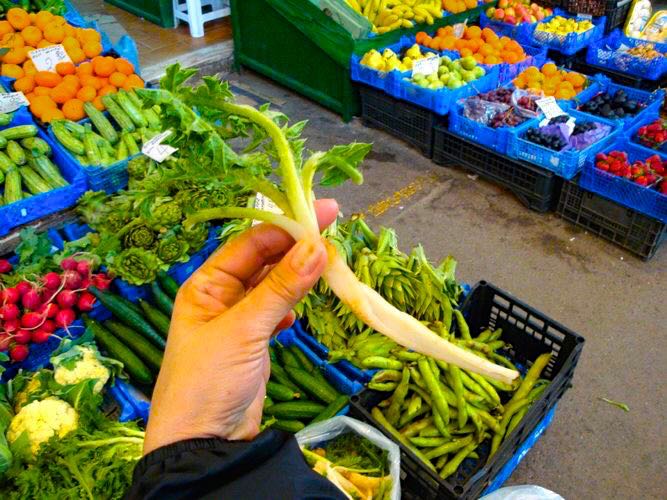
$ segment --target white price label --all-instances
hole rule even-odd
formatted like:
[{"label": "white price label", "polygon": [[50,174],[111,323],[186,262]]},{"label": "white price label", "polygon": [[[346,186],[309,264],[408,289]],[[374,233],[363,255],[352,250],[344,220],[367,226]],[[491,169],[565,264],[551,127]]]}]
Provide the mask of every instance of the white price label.
[{"label": "white price label", "polygon": [[6,93],[0,94],[0,113],[9,113],[15,111],[23,106],[27,106],[30,104],[28,100],[22,92],[14,92],[12,93]]},{"label": "white price label", "polygon": [[59,44],[60,45],[54,45],[31,51],[29,55],[37,71],[49,71],[54,72],[57,64],[64,62],[72,62],[65,49],[64,46]]},{"label": "white price label", "polygon": [[[261,193],[257,193],[254,204],[254,208],[276,214],[283,214],[282,210],[269,198],[265,196]],[[252,227],[262,222],[258,220],[253,220]]]},{"label": "white price label", "polygon": [[168,145],[162,144],[163,141],[173,133],[170,129],[155,136],[142,145],[142,153],[154,160],[161,163],[178,149]]},{"label": "white price label", "polygon": [[585,20],[592,21],[593,17],[592,15],[588,14],[577,14],[577,18],[580,20]]},{"label": "white price label", "polygon": [[566,114],[560,107],[553,96],[549,96],[535,101],[537,105],[545,116],[547,120],[549,120],[554,117]]},{"label": "white price label", "polygon": [[453,33],[456,38],[462,38],[466,27],[467,19],[466,22],[462,23],[458,23],[453,26]]},{"label": "white price label", "polygon": [[430,75],[437,72],[439,67],[440,59],[439,57],[430,57],[417,60],[413,61],[412,76],[417,74]]}]

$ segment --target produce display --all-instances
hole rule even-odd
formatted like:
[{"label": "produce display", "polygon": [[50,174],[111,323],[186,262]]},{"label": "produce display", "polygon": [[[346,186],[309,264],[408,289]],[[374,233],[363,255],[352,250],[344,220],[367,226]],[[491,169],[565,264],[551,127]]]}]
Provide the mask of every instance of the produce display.
[{"label": "produce display", "polygon": [[606,154],[602,153],[598,153],[595,158],[595,168],[629,180],[641,186],[659,190],[663,194],[667,195],[667,183],[663,178],[667,172],[667,161],[663,161],[658,155],[653,155],[647,158],[643,161],[638,160],[630,164],[627,153],[621,151],[615,150]]},{"label": "produce display", "polygon": [[525,134],[525,138],[529,141],[555,151],[582,150],[601,140],[609,134],[611,126],[593,121],[575,122],[573,126],[571,124],[574,119],[565,114],[552,118],[545,126],[530,127]]},{"label": "produce display", "polygon": [[387,452],[365,438],[355,433],[350,432],[336,437],[324,444],[315,448],[301,447],[307,462],[316,472],[328,478],[342,490],[353,498],[362,498],[372,500],[382,500],[387,498],[392,486],[391,477],[388,473]]},{"label": "produce display", "polygon": [[624,30],[625,34],[630,37],[635,38],[658,42],[665,42],[667,39],[667,11],[661,10],[654,12],[652,8],[652,4],[650,0],[633,0],[626,22]]},{"label": "produce display", "polygon": [[661,149],[667,141],[667,124],[663,119],[659,118],[654,121],[646,125],[641,126],[638,130],[636,137],[633,139],[641,144],[653,149]]},{"label": "produce display", "polygon": [[471,25],[465,27],[462,38],[457,38],[454,32],[454,28],[450,26],[439,28],[434,38],[423,32],[417,33],[417,43],[438,50],[448,50],[457,52],[463,57],[473,57],[478,63],[490,65],[497,64],[504,62],[512,64],[525,60],[527,56],[522,46],[517,42],[508,37],[500,37],[489,27],[482,29],[478,26]]},{"label": "produce display", "polygon": [[439,66],[437,71],[427,75],[419,73],[413,74],[412,78],[405,78],[418,86],[436,90],[445,88],[453,90],[462,87],[468,83],[483,77],[486,73],[483,67],[479,66],[474,58],[468,57],[453,61],[448,56],[442,56],[440,60]]},{"label": "produce display", "polygon": [[85,62],[77,66],[72,63],[59,63],[56,67],[56,72],[38,71],[18,78],[14,83],[14,90],[23,92],[30,103],[30,110],[34,116],[43,122],[48,123],[54,120],[63,119],[78,121],[90,115],[91,108],[102,112],[109,107],[107,95],[116,95],[119,89],[129,90],[144,87],[144,82],[134,71],[133,64],[123,58],[96,56],[89,62]]},{"label": "produce display", "polygon": [[380,52],[374,49],[371,50],[364,55],[360,61],[360,64],[374,69],[379,71],[386,72],[396,70],[403,72],[413,69],[413,62],[422,59],[436,57],[438,56],[432,52],[426,51],[422,52],[418,44],[415,44],[405,51],[403,57],[400,56],[388,48]]},{"label": "produce display", "polygon": [[576,72],[560,69],[553,63],[550,62],[545,64],[540,68],[533,66],[528,67],[513,80],[514,85],[518,88],[523,89],[530,89],[536,91],[541,91],[546,96],[553,96],[558,99],[568,100],[574,98],[589,85],[590,81],[586,76]]},{"label": "produce display", "polygon": [[468,118],[493,128],[508,127],[515,127],[530,118],[538,115],[536,100],[543,96],[539,94],[535,94],[518,89],[500,88],[495,90],[473,96],[464,101],[463,114]]},{"label": "produce display", "polygon": [[581,34],[593,29],[596,26],[589,20],[579,20],[572,18],[567,18],[560,16],[555,16],[548,21],[540,22],[536,28],[536,32],[540,33],[540,32],[554,35],[557,37],[564,37],[571,33]]},{"label": "produce display", "polygon": [[655,45],[650,43],[642,44],[629,48],[626,50],[620,49],[620,52],[642,59],[649,60],[662,57],[665,57],[665,54],[655,49]]},{"label": "produce display", "polygon": [[579,106],[578,110],[588,113],[604,117],[609,119],[622,118],[635,115],[645,108],[645,104],[629,98],[622,88],[611,94],[608,92],[603,92],[598,94],[589,101]]},{"label": "produce display", "polygon": [[513,25],[528,24],[532,24],[549,17],[553,14],[553,10],[548,7],[542,7],[536,3],[531,3],[530,0],[499,0],[496,7],[491,7],[486,10],[486,15],[491,19]]},{"label": "produce display", "polygon": [[[371,21],[373,33],[383,34],[401,28],[410,28],[419,23],[433,24],[435,20],[443,17],[442,6],[451,2],[457,6],[462,3],[464,7],[461,11],[478,6],[476,0],[441,0],[426,0],[345,0],[351,8]],[[471,3],[471,7],[464,6]]]}]

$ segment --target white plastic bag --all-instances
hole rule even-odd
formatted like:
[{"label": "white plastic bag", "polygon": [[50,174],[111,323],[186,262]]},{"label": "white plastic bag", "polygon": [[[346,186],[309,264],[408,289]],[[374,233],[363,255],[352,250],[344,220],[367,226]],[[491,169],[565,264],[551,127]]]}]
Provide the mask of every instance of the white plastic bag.
[{"label": "white plastic bag", "polygon": [[299,446],[316,445],[330,440],[344,433],[353,432],[367,439],[388,453],[389,470],[392,482],[391,500],[400,500],[401,495],[400,482],[400,450],[398,446],[387,438],[379,431],[369,425],[346,416],[337,416],[325,421],[309,426],[295,434]]},{"label": "white plastic bag", "polygon": [[501,488],[481,498],[480,500],[565,500],[560,495],[539,486],[531,485],[521,485]]}]

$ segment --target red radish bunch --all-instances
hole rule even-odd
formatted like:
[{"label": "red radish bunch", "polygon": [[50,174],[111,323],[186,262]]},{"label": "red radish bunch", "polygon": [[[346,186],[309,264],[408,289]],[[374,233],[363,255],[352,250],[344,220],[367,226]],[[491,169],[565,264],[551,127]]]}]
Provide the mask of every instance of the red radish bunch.
[{"label": "red radish bunch", "polygon": [[[8,351],[12,361],[20,362],[26,359],[30,352],[30,344],[46,343],[58,328],[66,329],[77,319],[79,313],[87,312],[93,309],[96,299],[86,288],[93,285],[101,289],[107,289],[111,280],[105,273],[94,274],[90,261],[68,257],[61,261],[61,272],[49,272],[34,281],[23,280],[13,287],[3,287],[0,277],[0,351]],[[8,260],[0,259],[0,273],[5,274],[14,270]]]},{"label": "red radish bunch", "polygon": [[[642,186],[651,187],[657,187],[660,180],[667,170],[667,161],[663,161],[658,154],[653,155],[642,161],[636,161],[630,165],[626,152],[612,151],[607,154],[599,153],[596,156],[596,168],[627,179]],[[661,183],[661,189],[664,188],[665,181]]]}]

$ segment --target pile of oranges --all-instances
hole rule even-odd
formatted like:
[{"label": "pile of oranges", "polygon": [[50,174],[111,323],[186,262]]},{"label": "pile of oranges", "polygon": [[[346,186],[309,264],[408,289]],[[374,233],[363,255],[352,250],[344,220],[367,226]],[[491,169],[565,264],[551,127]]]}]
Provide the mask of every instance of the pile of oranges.
[{"label": "pile of oranges", "polygon": [[563,99],[568,100],[573,98],[587,86],[587,78],[581,74],[576,72],[561,70],[553,63],[545,63],[540,70],[534,66],[530,66],[516,77],[513,81],[514,85],[518,88],[525,89],[531,89],[543,92],[545,96],[552,96],[558,99]]},{"label": "pile of oranges", "polygon": [[455,36],[453,26],[446,26],[438,29],[435,37],[430,37],[426,32],[419,32],[416,36],[417,43],[438,50],[447,50],[456,51],[463,57],[472,56],[481,64],[492,65],[502,63],[514,64],[525,60],[527,56],[522,46],[514,40],[506,36],[500,37],[490,28],[483,29],[478,26],[466,26],[461,39]]},{"label": "pile of oranges", "polygon": [[102,51],[101,36],[96,30],[89,28],[77,28],[68,24],[64,18],[53,14],[47,11],[41,11],[37,13],[29,13],[20,8],[12,8],[7,11],[5,20],[0,21],[0,47],[10,49],[0,60],[2,62],[1,75],[18,79],[36,70],[28,54],[33,50],[58,44],[62,44],[71,60],[76,64],[100,55]]},{"label": "pile of oranges", "polygon": [[473,9],[477,7],[477,0],[442,0],[442,8],[447,11],[454,14],[460,13],[470,9]]},{"label": "pile of oranges", "polygon": [[127,90],[137,87],[142,88],[144,84],[143,80],[134,73],[134,65],[124,58],[96,56],[89,62],[85,62],[76,67],[73,63],[61,63],[56,66],[56,72],[40,71],[25,75],[14,82],[14,90],[23,92],[30,103],[30,111],[42,121],[47,123],[55,119],[68,119],[76,121],[85,118],[84,103],[91,102],[102,112],[105,108],[102,99],[104,95],[117,92],[119,88]]}]

